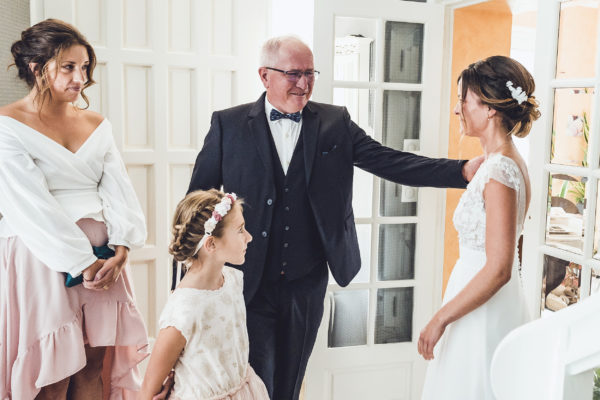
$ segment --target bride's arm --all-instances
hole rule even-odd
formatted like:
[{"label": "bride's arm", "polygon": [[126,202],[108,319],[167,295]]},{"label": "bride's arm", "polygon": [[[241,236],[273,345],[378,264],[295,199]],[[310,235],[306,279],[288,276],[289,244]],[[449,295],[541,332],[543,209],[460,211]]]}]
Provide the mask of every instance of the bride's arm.
[{"label": "bride's arm", "polygon": [[516,191],[494,180],[490,180],[485,189],[484,194],[486,209],[486,264],[458,294],[438,311],[427,325],[421,332],[418,344],[418,351],[425,359],[429,360],[433,358],[433,349],[448,325],[475,309],[487,301],[504,285],[510,280],[514,257],[518,206]]}]

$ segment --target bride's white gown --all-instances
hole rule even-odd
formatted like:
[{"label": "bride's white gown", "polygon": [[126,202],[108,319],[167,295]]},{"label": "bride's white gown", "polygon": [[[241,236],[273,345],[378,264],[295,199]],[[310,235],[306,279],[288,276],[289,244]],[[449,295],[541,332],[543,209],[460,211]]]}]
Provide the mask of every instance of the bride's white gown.
[{"label": "bride's white gown", "polygon": [[[484,304],[448,326],[434,350],[434,359],[429,363],[423,393],[423,400],[481,400],[494,399],[490,383],[490,364],[495,348],[506,334],[529,320],[519,273],[516,249],[510,281]],[[526,189],[524,177],[516,163],[511,159],[500,154],[493,154],[483,163],[463,194],[454,215],[453,221],[459,235],[460,256],[451,274],[443,300],[444,304],[454,298],[481,269],[486,261],[485,247],[486,225],[485,205],[483,195],[486,184],[492,179],[516,191],[518,202],[517,229],[517,239],[520,235],[523,227],[526,204]]]}]

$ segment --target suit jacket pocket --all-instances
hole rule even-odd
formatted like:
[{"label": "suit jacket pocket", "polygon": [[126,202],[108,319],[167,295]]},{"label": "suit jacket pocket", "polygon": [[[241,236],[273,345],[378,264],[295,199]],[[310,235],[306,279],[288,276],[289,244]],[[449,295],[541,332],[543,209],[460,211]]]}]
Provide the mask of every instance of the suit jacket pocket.
[{"label": "suit jacket pocket", "polygon": [[324,151],[321,152],[321,156],[324,157],[330,156],[331,154],[335,152],[338,148],[337,144],[333,144],[328,150]]}]

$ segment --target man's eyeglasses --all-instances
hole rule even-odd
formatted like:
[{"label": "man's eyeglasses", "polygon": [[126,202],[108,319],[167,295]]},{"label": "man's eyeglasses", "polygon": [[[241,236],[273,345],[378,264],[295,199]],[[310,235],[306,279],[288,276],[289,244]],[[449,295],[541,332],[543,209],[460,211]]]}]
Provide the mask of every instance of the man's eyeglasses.
[{"label": "man's eyeglasses", "polygon": [[293,82],[298,82],[304,74],[308,82],[312,82],[318,78],[320,72],[316,70],[309,70],[303,71],[293,70],[285,71],[280,69],[269,67],[264,67],[267,69],[277,71],[283,73],[286,77],[288,81]]}]

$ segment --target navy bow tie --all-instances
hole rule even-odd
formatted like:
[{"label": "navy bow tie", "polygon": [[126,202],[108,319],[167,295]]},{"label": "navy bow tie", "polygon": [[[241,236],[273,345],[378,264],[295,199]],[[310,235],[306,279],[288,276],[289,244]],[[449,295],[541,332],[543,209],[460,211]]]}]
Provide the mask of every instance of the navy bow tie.
[{"label": "navy bow tie", "polygon": [[270,119],[271,121],[275,121],[279,120],[283,118],[286,118],[298,123],[301,119],[301,112],[297,112],[290,114],[286,114],[282,113],[275,109],[272,109],[270,115]]}]

